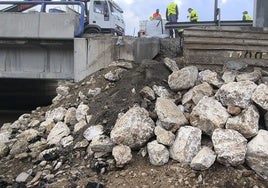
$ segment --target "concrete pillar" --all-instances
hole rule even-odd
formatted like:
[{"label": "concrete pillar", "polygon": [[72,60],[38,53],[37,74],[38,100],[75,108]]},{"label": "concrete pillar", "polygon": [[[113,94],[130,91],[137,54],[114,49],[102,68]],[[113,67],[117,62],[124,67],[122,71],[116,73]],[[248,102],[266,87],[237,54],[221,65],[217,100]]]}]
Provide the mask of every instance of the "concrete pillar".
[{"label": "concrete pillar", "polygon": [[159,53],[160,49],[160,38],[142,38],[126,37],[122,39],[122,45],[117,45],[118,37],[113,37],[110,35],[100,37],[98,35],[94,36],[90,36],[87,38],[74,38],[74,80],[77,82],[83,79],[87,76],[101,69],[106,67],[115,60],[121,60],[132,61],[136,63],[142,63],[142,60],[147,59],[152,59]]},{"label": "concrete pillar", "polygon": [[255,0],[254,3],[254,17],[253,26],[256,27],[268,27],[268,1],[266,0]]},{"label": "concrete pillar", "polygon": [[116,59],[117,55],[115,46],[116,42],[116,38],[109,35],[101,37],[95,36],[93,36],[88,38],[75,38],[74,41],[74,80],[77,82],[83,79],[87,76],[101,69],[106,67],[112,62]]}]

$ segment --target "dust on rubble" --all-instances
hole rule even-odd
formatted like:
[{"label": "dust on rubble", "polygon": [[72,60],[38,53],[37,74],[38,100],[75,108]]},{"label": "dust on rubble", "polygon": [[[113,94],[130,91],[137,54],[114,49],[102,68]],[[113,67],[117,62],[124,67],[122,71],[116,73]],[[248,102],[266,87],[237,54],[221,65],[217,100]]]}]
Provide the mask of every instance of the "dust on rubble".
[{"label": "dust on rubble", "polygon": [[[65,169],[55,172],[55,176],[49,181],[42,181],[41,179],[36,187],[85,187],[90,182],[95,182],[102,184],[106,187],[139,187],[141,188],[158,187],[246,187],[263,188],[268,186],[266,182],[261,179],[251,170],[247,167],[243,165],[236,167],[226,167],[216,162],[211,168],[205,171],[194,171],[187,165],[170,160],[168,164],[161,166],[154,166],[150,164],[148,157],[143,157],[134,150],[132,162],[123,168],[118,168],[114,170],[108,171],[103,174],[93,169],[85,157],[86,155],[85,151],[73,151],[66,151],[61,158],[65,165]],[[159,61],[149,60],[145,63],[138,65],[124,73],[122,78],[117,82],[112,83],[105,80],[103,75],[115,67],[108,67],[97,72],[78,83],[69,83],[71,97],[56,104],[38,109],[38,115],[43,114],[48,110],[61,106],[68,108],[74,106],[78,105],[77,97],[80,92],[87,93],[88,89],[99,87],[104,91],[92,99],[82,101],[90,107],[89,114],[93,114],[91,121],[92,124],[100,124],[104,125],[106,135],[108,135],[114,125],[119,113],[125,112],[135,104],[141,104],[142,99],[138,92],[145,86],[161,85],[168,88],[167,79],[171,72],[167,68],[160,58]],[[21,160],[14,158],[3,158],[0,162],[0,187],[13,187],[14,180],[20,172],[26,171],[30,169],[36,170],[38,164],[28,158]],[[74,143],[82,140],[82,130],[81,133],[75,136]],[[153,111],[155,105],[151,104],[147,104],[147,109]],[[88,86],[87,82],[91,82],[93,76],[95,81]],[[18,187],[24,187],[24,184],[14,184]],[[46,173],[44,169],[43,173]]]}]

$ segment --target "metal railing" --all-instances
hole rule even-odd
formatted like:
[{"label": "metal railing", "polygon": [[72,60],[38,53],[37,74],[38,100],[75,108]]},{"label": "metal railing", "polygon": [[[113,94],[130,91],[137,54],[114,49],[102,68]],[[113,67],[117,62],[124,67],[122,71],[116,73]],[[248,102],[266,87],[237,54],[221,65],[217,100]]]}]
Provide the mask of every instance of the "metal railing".
[{"label": "metal railing", "polygon": [[165,24],[165,29],[181,29],[191,27],[209,26],[243,26],[253,26],[253,21],[248,21],[235,20],[231,21],[202,21],[194,23],[192,22],[169,22]]},{"label": "metal railing", "polygon": [[[41,12],[46,12],[46,6],[49,5],[77,5],[81,7],[79,19],[79,26],[77,30],[75,30],[74,35],[76,36],[80,36],[82,35],[84,31],[85,17],[85,6],[82,2],[78,1],[74,1],[56,2],[49,1],[39,0],[41,1],[36,0],[32,1],[30,0],[28,1],[0,1],[0,5],[11,5],[10,7],[3,8],[0,12],[19,12],[24,11],[23,9],[26,8],[25,10],[26,10],[35,6],[40,5],[41,5],[40,13]],[[7,8],[15,7],[13,6],[17,6],[17,11],[6,11],[9,9]],[[21,9],[20,7],[21,5]]]}]

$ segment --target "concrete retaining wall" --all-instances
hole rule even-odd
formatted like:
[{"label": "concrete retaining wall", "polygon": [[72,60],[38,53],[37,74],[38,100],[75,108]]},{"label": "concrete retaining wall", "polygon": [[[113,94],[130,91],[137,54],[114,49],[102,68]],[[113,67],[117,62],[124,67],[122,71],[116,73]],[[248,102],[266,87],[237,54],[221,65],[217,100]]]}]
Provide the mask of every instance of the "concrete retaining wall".
[{"label": "concrete retaining wall", "polygon": [[112,61],[116,60],[115,50],[117,50],[113,47],[115,46],[115,38],[109,37],[93,37],[89,38],[75,38],[74,41],[74,79],[75,81],[79,81],[86,77],[87,76],[99,70],[108,66]]},{"label": "concrete retaining wall", "polygon": [[74,76],[73,71],[73,64],[74,60],[73,55],[73,43],[66,43],[58,41],[52,44],[36,43],[38,42],[32,43],[26,41],[18,41],[6,42],[6,45],[1,42],[0,49],[0,78],[7,78],[40,79],[73,79]]},{"label": "concrete retaining wall", "polygon": [[118,42],[118,38],[110,35],[93,36],[82,38],[76,38],[73,40],[29,40],[25,39],[9,40],[0,39],[0,78],[21,78],[44,79],[73,79],[78,82],[87,76],[99,70],[108,66],[112,62],[116,60],[122,60],[131,61],[137,63],[141,63],[143,59],[152,59],[159,53],[160,45],[160,40],[155,38],[136,38],[130,37],[124,38],[119,45]]},{"label": "concrete retaining wall", "polygon": [[151,59],[155,57],[159,53],[160,47],[160,40],[157,38],[139,38],[127,37],[123,38],[119,45],[118,37],[108,36],[98,37],[100,36],[86,36],[86,38],[74,38],[74,80],[79,81],[91,74],[99,70],[108,66],[112,62],[116,60],[121,60],[132,61],[136,63],[141,63],[143,59]]},{"label": "concrete retaining wall", "polygon": [[26,13],[15,13],[13,12],[9,13],[5,13],[1,12],[0,15],[1,19],[0,20],[0,25],[5,27],[1,27],[0,34],[0,38],[20,38],[43,39],[74,39],[74,33],[76,29],[75,27],[77,24],[78,19],[77,15],[73,14],[63,13],[58,13],[52,14],[36,12],[30,13],[24,14]]}]

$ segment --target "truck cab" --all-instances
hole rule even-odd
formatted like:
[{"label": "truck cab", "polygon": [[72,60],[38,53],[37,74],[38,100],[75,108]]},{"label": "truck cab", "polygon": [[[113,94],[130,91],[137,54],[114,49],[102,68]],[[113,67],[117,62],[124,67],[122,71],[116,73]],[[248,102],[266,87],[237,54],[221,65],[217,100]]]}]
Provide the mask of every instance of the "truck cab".
[{"label": "truck cab", "polygon": [[[123,35],[125,31],[125,25],[123,17],[123,10],[112,0],[77,0],[83,2],[85,6],[85,20],[84,33],[112,33],[118,35]],[[79,14],[80,14],[79,6],[75,5],[67,5],[69,9],[64,11],[73,11]]]},{"label": "truck cab", "polygon": [[123,11],[114,1],[110,0],[89,0],[85,2],[87,12],[86,10],[87,17],[86,15],[85,33],[113,33],[119,35],[123,35],[125,30],[125,24],[123,18]]}]

